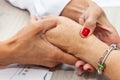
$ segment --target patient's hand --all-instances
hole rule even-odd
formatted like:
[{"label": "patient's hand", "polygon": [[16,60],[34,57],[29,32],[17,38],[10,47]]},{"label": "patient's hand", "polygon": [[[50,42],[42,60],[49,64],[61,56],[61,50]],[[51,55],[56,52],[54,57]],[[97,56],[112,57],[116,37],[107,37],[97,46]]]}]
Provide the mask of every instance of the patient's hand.
[{"label": "patient's hand", "polygon": [[[52,16],[54,17],[49,16],[49,17],[44,18],[47,19],[51,19],[51,20],[56,22],[56,27],[50,30],[45,33],[45,36],[49,42],[50,42],[56,46],[60,48],[68,53],[69,53],[78,58],[84,60],[89,63],[98,63],[94,60],[96,58],[93,56],[89,56],[88,53],[91,53],[89,54],[93,53],[93,54],[96,53],[94,54],[98,53],[96,51],[94,52],[94,49],[95,47],[98,52],[101,50],[103,50],[104,52],[105,47],[99,46],[101,48],[96,47],[96,45],[103,44],[105,43],[102,42],[93,35],[92,35],[87,38],[81,38],[79,35],[79,30],[83,27],[77,23],[76,22],[64,17],[58,17]],[[89,59],[93,59],[92,62],[89,61]],[[96,66],[96,64],[92,64],[95,66]],[[99,55],[98,58],[100,57]]]},{"label": "patient's hand", "polygon": [[[75,48],[77,49],[76,46],[72,45],[75,44],[75,45],[79,42],[77,42],[78,40],[73,37],[75,37],[74,35],[81,37],[79,36],[79,32],[80,28],[79,25],[74,22],[74,21],[66,19],[68,18],[61,17],[57,17],[53,16],[55,17],[48,17],[47,19],[49,18],[50,19],[52,18],[55,22],[56,20],[57,27],[56,27],[53,29],[49,30],[46,34],[47,39],[52,43],[65,51],[66,51],[72,54],[73,55],[75,55],[77,50],[75,50]],[[83,69],[86,70],[88,70],[86,67],[87,66],[88,67],[90,66],[89,70],[90,68],[92,70],[94,69],[89,65],[88,64],[86,65],[86,63],[85,62],[80,60],[80,61],[77,62],[76,65],[77,63],[76,67],[79,68],[78,71],[78,75],[82,75],[83,71]],[[84,65],[85,67],[86,69],[84,69]],[[76,31],[77,30],[79,31]],[[71,46],[73,47],[70,47]]]},{"label": "patient's hand", "polygon": [[78,44],[79,40],[80,41],[79,37],[80,39],[79,33],[79,29],[80,31],[81,26],[75,22],[67,18],[61,17],[57,17],[53,16],[55,17],[50,17],[55,20],[56,20],[57,24],[56,27],[48,31],[47,31],[45,35],[49,42],[50,42],[57,46],[63,50],[69,52],[71,54],[76,56],[77,54],[77,50],[78,52],[77,47],[77,46],[81,46],[82,42],[83,44],[84,42],[83,43],[81,39],[81,44]]},{"label": "patient's hand", "polygon": [[[46,37],[48,40],[50,42],[62,49],[67,52],[79,58],[84,60],[85,59],[81,57],[81,54],[85,54],[83,55],[85,55],[86,52],[83,51],[87,51],[87,50],[92,44],[93,43],[94,43],[96,39],[97,41],[97,38],[95,36],[91,35],[90,37],[86,38],[85,39],[80,37],[79,35],[79,31],[82,27],[82,26],[75,22],[67,18],[63,17],[57,17],[53,16],[55,17],[47,17],[47,19],[51,19],[53,22],[53,20],[56,21],[56,25],[57,24],[55,28],[48,31],[47,30]],[[77,62],[79,63],[78,66],[80,63],[83,64],[82,68],[80,68],[86,70],[90,69],[93,70],[90,65],[86,64],[83,62]],[[93,39],[92,40],[91,37],[95,37],[94,38],[94,42]],[[90,68],[86,68],[87,65],[87,67],[90,66]],[[79,52],[82,53],[80,54],[79,53]],[[79,67],[81,67],[80,65]],[[85,48],[82,48],[83,47]]]},{"label": "patient's hand", "polygon": [[[92,41],[91,37],[95,37],[95,39],[98,39],[94,36],[93,35],[87,38],[84,38],[86,39],[80,37],[79,34],[79,30],[83,27],[74,21],[64,17],[58,17],[52,16],[52,17],[50,16],[48,17],[47,18],[47,19],[51,19],[53,22],[53,20],[56,21],[56,25],[57,23],[56,27],[46,32],[45,36],[49,42],[50,42],[63,50],[75,56],[80,58],[80,56],[77,56],[80,54],[76,54],[80,51],[81,48],[86,46],[86,48],[93,43],[93,39]],[[81,52],[83,51],[82,49]],[[78,48],[79,46],[79,50]],[[87,43],[88,42],[90,43]]]}]

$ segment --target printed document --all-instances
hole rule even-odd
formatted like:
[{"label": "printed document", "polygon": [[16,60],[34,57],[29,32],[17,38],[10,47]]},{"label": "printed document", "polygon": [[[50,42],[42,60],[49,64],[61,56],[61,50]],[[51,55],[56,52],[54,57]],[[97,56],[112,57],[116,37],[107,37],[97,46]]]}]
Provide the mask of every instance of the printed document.
[{"label": "printed document", "polygon": [[50,80],[52,75],[52,73],[53,72],[49,71],[49,69],[41,67],[35,66],[21,65],[11,65],[6,68],[0,69],[0,80]]}]

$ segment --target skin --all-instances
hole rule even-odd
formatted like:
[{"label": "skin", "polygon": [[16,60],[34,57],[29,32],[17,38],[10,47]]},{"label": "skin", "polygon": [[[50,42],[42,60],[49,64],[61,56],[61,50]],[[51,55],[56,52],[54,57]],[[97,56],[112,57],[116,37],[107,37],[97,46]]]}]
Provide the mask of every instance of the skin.
[{"label": "skin", "polygon": [[[66,6],[61,14],[61,16],[64,16],[72,19],[73,20],[74,20],[82,25],[82,27],[80,31],[81,38],[82,37],[84,37],[81,33],[83,29],[83,28],[87,27],[86,28],[90,29],[90,32],[88,36],[92,34],[94,34],[100,39],[106,43],[109,44],[114,43],[118,43],[120,39],[117,37],[119,36],[113,25],[111,24],[107,18],[105,13],[104,12],[101,7],[99,7],[96,3],[91,0],[71,0],[71,2]],[[116,37],[118,38],[113,40],[113,38],[114,38]],[[111,39],[108,41],[106,40]],[[105,33],[106,35],[106,36],[104,35]],[[69,15],[68,13],[69,11]]]},{"label": "skin", "polygon": [[[85,27],[89,28],[91,30],[90,34],[92,34],[94,32],[95,35],[100,39],[105,42],[109,44],[113,43],[117,43],[118,41],[118,35],[116,31],[106,19],[106,17],[102,9],[92,1],[90,0],[71,0],[69,4],[65,7],[61,14],[61,16],[65,16],[70,18],[80,23],[83,27],[80,31],[80,35],[83,37],[81,33],[82,29],[84,28]],[[81,67],[81,71],[83,71],[83,69],[85,70],[92,71],[95,69],[87,63],[81,60],[82,61],[78,61],[76,64],[77,68]],[[102,25],[105,24],[104,26],[101,26],[101,24],[102,22]],[[105,33],[107,36],[104,36]],[[110,35],[109,37],[108,35],[109,33]],[[3,42],[0,43],[1,45],[2,44]],[[78,73],[80,74],[83,72]],[[69,14],[67,13],[70,12]],[[110,42],[107,41],[109,40]],[[97,10],[97,14],[96,12]],[[99,21],[100,23],[98,23]],[[107,28],[106,26],[107,24]]]},{"label": "skin", "polygon": [[5,66],[13,63],[26,64],[40,65],[48,67],[54,67],[59,64],[64,63],[74,65],[77,60],[78,59],[62,51],[50,43],[45,39],[44,39],[42,35],[48,30],[54,27],[55,27],[56,22],[55,24],[54,21],[51,25],[51,21],[47,20],[39,20],[35,17],[33,17],[25,27],[21,30],[14,36],[6,41],[0,42],[0,66]]},{"label": "skin", "polygon": [[[92,35],[86,38],[83,38],[79,36],[79,29],[83,28],[82,27],[82,26],[75,22],[67,18],[63,17],[60,17],[51,16],[44,18],[48,20],[49,20],[49,19],[53,21],[51,22],[56,22],[56,27],[46,32],[44,38],[45,38],[50,42],[56,46],[60,48],[64,51],[77,57],[84,60],[95,67],[97,67],[97,63],[99,59],[103,54],[104,52],[108,47],[108,45],[100,40],[96,37],[94,36],[96,35]],[[112,80],[119,80],[120,78],[119,73],[120,75],[119,66],[120,66],[119,61],[120,53],[119,55],[120,51],[118,50],[113,50],[110,54],[105,62],[106,66],[106,70],[105,68],[104,73],[105,74]],[[116,71],[117,69],[117,73]]]},{"label": "skin", "polygon": [[[65,7],[61,14],[61,16],[64,16],[69,18],[77,22],[81,25],[82,25],[82,27],[79,32],[81,37],[85,38],[91,36],[89,35],[93,34],[101,40],[109,45],[113,43],[119,44],[118,45],[119,47],[120,39],[120,38],[117,32],[113,26],[109,21],[106,16],[106,15],[102,9],[102,8],[97,5],[96,3],[91,0],[71,0],[69,4]],[[80,69],[79,71],[79,75],[81,75],[84,69],[85,70],[90,71],[94,71],[94,68],[90,65],[84,61],[83,60],[79,60],[76,64],[76,67]],[[84,28],[88,28],[90,30],[90,34],[89,32],[88,36],[84,37],[86,36],[83,36],[82,32]],[[69,15],[68,13],[69,11]],[[81,70],[80,68],[81,66]]]},{"label": "skin", "polygon": [[[64,9],[61,14],[61,16],[64,16],[69,18],[81,24],[81,20],[80,22],[81,19],[81,16],[85,14],[84,13],[87,9],[89,6],[88,2],[86,1],[88,0],[71,0],[69,3]],[[86,70],[91,72],[92,71],[96,70],[94,69],[95,68],[91,66],[91,65],[80,59],[79,60],[76,64],[76,67],[79,68],[78,75],[83,75],[81,74],[85,71],[83,70],[87,71]],[[87,20],[86,18],[85,21]],[[68,13],[69,11],[69,15]],[[82,23],[83,25],[83,22]]]},{"label": "skin", "polygon": [[[65,7],[61,13],[60,15],[63,16],[70,18],[81,24],[83,27],[80,31],[80,36],[84,37],[81,33],[83,29],[83,28],[87,27],[86,28],[90,29],[90,31],[89,35],[93,33],[93,31],[95,35],[99,37],[98,38],[106,42],[108,42],[108,39],[112,40],[109,43],[109,44],[115,42],[117,42],[115,41],[119,39],[116,39],[116,40],[112,38],[118,36],[119,35],[114,33],[116,32],[113,28],[112,30],[110,26],[109,29],[105,26],[105,27],[98,26],[98,24],[95,24],[102,21],[103,21],[102,25],[103,25],[104,21],[106,26],[105,18],[106,20],[106,17],[103,10],[91,0],[71,0]],[[82,74],[82,72],[83,70],[94,71],[94,68],[84,61],[80,60],[79,59],[79,63],[78,61],[76,66],[79,67],[81,67],[81,73],[78,74]],[[106,36],[103,35],[106,34],[111,34],[112,31],[113,35],[109,36],[107,36],[107,39]],[[97,27],[95,26],[97,25]],[[18,1],[19,3],[19,0]]]}]

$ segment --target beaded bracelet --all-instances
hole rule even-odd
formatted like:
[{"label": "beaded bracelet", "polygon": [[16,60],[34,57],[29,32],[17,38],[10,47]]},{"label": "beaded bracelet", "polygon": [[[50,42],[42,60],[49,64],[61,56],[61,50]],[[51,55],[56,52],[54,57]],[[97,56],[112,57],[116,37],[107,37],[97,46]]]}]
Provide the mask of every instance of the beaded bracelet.
[{"label": "beaded bracelet", "polygon": [[98,74],[102,74],[102,73],[104,70],[106,66],[105,67],[105,62],[108,56],[112,50],[116,50],[117,49],[117,45],[115,44],[111,44],[109,47],[104,53],[98,62],[97,70]]}]

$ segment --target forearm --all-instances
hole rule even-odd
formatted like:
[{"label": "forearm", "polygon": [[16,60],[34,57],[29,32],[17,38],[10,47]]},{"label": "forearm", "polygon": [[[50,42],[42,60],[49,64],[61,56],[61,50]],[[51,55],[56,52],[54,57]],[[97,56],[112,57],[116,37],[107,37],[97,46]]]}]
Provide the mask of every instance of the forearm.
[{"label": "forearm", "polygon": [[[97,67],[97,65],[98,61],[108,47],[107,45],[98,39],[93,35],[92,35],[87,38],[81,38],[79,34],[79,29],[80,31],[81,27],[79,24],[74,24],[74,22],[69,22],[70,25],[69,26],[66,21],[66,24],[67,25],[61,26],[59,25],[55,28],[48,31],[45,35],[47,38],[47,40],[60,48],[65,51],[81,59],[82,59],[91,64],[95,67]],[[112,80],[114,79],[118,79],[120,78],[118,74],[120,74],[120,71],[116,72],[118,69],[119,71],[119,57],[120,55],[117,53],[120,53],[120,52],[116,51],[112,51],[106,62],[106,66],[107,66],[104,73],[109,76]]]},{"label": "forearm", "polygon": [[[98,40],[94,40],[94,38],[90,38],[93,39],[93,42],[91,42],[91,46],[90,44],[89,46],[90,42],[89,44],[90,40],[89,42],[88,40],[88,44],[87,41],[86,42],[87,45],[83,45],[83,48],[77,47],[75,48],[78,48],[79,52],[78,51],[77,55],[74,55],[77,57],[84,60],[95,67],[96,68],[97,68],[98,62],[101,57],[105,51],[108,47],[107,45],[100,41],[100,43]],[[115,51],[115,50],[111,52],[107,59],[105,63],[106,67],[104,71],[104,74],[107,75],[110,79],[111,80],[119,80],[120,78],[120,76],[119,78],[120,71],[116,72],[118,69],[119,71],[119,65],[120,67],[119,61],[120,53],[119,55],[120,52],[119,51]],[[80,43],[81,42],[77,43],[80,44]]]},{"label": "forearm", "polygon": [[[79,54],[75,57],[83,58],[82,59],[87,61],[87,62],[91,64],[96,68],[97,68],[98,61],[108,47],[107,45],[101,42],[97,41],[93,41],[93,43],[91,45],[93,47],[85,47],[85,46],[83,47],[87,49],[82,52],[79,50],[80,51],[76,54]],[[104,71],[104,74],[108,76],[110,79],[111,80],[119,80],[120,79],[119,75],[120,73],[119,69],[120,65],[119,61],[120,59],[119,60],[120,55],[120,51],[116,50],[113,50],[108,57],[105,62],[106,67]],[[89,46],[89,45],[85,45],[88,46]],[[80,54],[83,53],[82,55]]]},{"label": "forearm", "polygon": [[104,54],[104,52],[108,46],[104,43],[99,40],[93,35],[89,36],[91,37],[85,38],[81,38],[79,34],[79,30],[82,28],[79,24],[75,24],[71,22],[70,21],[71,25],[59,26],[53,29],[49,30],[46,34],[46,36],[49,42],[50,42],[57,46],[63,50],[66,51],[71,54],[90,63],[91,64],[96,67],[98,60],[102,54],[103,52]]}]

